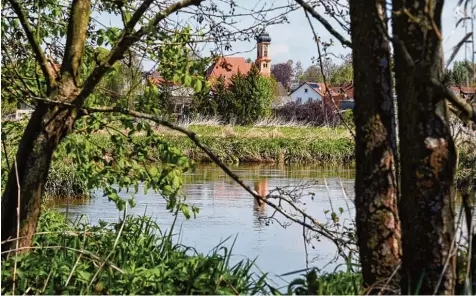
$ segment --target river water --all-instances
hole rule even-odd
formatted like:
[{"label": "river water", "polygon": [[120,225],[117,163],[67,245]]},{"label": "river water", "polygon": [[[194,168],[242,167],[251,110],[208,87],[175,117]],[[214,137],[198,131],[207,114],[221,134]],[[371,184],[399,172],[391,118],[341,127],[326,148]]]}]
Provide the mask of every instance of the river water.
[{"label": "river water", "polygon": [[[306,268],[306,253],[303,239],[302,226],[293,224],[284,228],[276,222],[267,225],[262,218],[267,217],[274,212],[267,206],[259,206],[255,200],[213,164],[201,164],[192,172],[187,173],[184,179],[184,190],[188,204],[198,206],[201,210],[195,219],[186,220],[181,214],[177,220],[176,231],[180,231],[180,240],[184,245],[195,247],[199,252],[207,253],[225,239],[232,236],[225,244],[228,248],[236,237],[233,253],[236,261],[246,258],[257,258],[256,263],[259,268],[274,278],[283,273]],[[335,167],[254,165],[242,165],[231,167],[235,172],[260,193],[266,193],[275,188],[289,188],[302,185],[303,193],[315,194],[313,198],[307,195],[301,199],[300,206],[319,221],[326,221],[330,214],[324,214],[326,210],[342,208],[344,212],[340,219],[342,223],[349,225],[354,209],[352,201],[354,194],[354,172],[352,168]],[[84,214],[91,223],[96,223],[100,220],[115,222],[122,216],[116,208],[114,203],[108,201],[101,192],[97,192],[92,200],[70,202],[68,209],[68,216],[73,217]],[[173,221],[173,216],[165,207],[165,200],[159,195],[150,191],[147,195],[139,194],[135,195],[137,206],[128,210],[128,214],[139,215],[145,214],[154,217],[163,230],[168,229]],[[330,271],[336,267],[336,263],[325,266],[334,256],[336,251],[331,242],[323,240],[314,244],[314,248],[308,247],[308,259],[311,265]],[[66,211],[66,204],[56,204],[52,206],[61,211]],[[286,222],[285,218],[275,214],[279,221]],[[129,197],[125,192],[124,197]]]}]

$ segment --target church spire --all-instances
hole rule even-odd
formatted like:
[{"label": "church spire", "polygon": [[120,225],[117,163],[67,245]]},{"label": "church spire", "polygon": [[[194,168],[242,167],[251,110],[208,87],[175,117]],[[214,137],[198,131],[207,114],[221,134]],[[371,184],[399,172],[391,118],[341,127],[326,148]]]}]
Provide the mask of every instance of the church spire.
[{"label": "church spire", "polygon": [[264,30],[256,37],[257,43],[257,54],[256,65],[260,71],[262,75],[269,76],[270,74],[271,63],[271,59],[269,55],[269,46],[271,42],[271,38],[269,34]]}]

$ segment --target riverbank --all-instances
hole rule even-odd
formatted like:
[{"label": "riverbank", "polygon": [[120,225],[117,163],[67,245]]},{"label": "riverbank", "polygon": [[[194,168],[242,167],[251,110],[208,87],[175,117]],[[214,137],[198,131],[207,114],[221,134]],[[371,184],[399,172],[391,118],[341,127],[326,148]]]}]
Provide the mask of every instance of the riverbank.
[{"label": "riverbank", "polygon": [[[270,163],[293,164],[320,164],[349,165],[353,163],[354,157],[354,143],[349,132],[345,128],[315,127],[254,127],[232,126],[188,126],[187,128],[197,134],[200,140],[226,163]],[[155,131],[167,141],[184,152],[190,159],[196,162],[207,162],[211,160],[192,141],[182,134],[159,126]],[[95,135],[96,142],[103,142],[102,135]],[[141,136],[135,136],[136,141],[141,141]],[[111,150],[115,148],[110,145]]]}]

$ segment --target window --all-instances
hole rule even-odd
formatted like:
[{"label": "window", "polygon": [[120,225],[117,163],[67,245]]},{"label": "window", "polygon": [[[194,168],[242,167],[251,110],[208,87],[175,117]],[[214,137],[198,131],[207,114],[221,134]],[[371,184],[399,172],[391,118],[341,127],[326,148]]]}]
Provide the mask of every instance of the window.
[{"label": "window", "polygon": [[297,100],[297,104],[300,104],[302,102],[302,98],[298,97]]},{"label": "window", "polygon": [[312,97],[308,98],[308,103],[311,103],[312,102],[312,98],[310,98]]},{"label": "window", "polygon": [[264,57],[267,57],[268,55],[268,49],[266,45],[264,48]]},{"label": "window", "polygon": [[309,92],[308,91],[307,87],[305,90],[305,93]]}]

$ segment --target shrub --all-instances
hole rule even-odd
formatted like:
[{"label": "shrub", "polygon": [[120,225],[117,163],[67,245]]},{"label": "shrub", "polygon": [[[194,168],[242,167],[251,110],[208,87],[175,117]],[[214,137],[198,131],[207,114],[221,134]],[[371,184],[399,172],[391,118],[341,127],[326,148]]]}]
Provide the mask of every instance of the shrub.
[{"label": "shrub", "polygon": [[314,102],[303,104],[296,104],[295,102],[291,102],[275,110],[276,117],[283,119],[287,121],[293,121],[293,120],[317,126],[327,125],[331,126],[335,126],[340,122],[339,117],[333,104],[329,102],[325,103],[312,101]]}]

